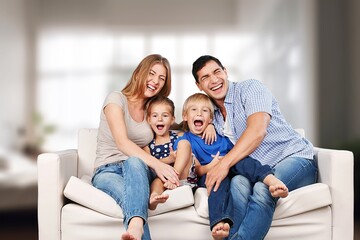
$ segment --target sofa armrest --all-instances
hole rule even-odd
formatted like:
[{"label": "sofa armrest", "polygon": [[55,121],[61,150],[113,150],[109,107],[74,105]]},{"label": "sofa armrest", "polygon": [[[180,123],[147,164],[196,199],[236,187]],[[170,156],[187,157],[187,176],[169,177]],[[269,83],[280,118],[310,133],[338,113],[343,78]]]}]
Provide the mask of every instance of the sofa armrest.
[{"label": "sofa armrest", "polygon": [[64,204],[65,197],[64,199],[63,191],[68,181],[71,176],[77,176],[77,161],[78,157],[77,150],[66,150],[61,152],[51,153],[44,153],[39,155],[37,160],[38,172],[38,216],[39,238],[41,240],[46,240],[51,239],[56,240],[60,240],[61,238],[60,226],[61,210]]},{"label": "sofa armrest", "polygon": [[333,233],[332,239],[353,239],[353,231],[354,187],[353,181],[354,161],[353,153],[345,150],[335,150],[320,148],[314,148],[319,170],[319,182],[325,183],[329,186],[332,198],[332,205],[331,205],[333,216],[332,215]]}]

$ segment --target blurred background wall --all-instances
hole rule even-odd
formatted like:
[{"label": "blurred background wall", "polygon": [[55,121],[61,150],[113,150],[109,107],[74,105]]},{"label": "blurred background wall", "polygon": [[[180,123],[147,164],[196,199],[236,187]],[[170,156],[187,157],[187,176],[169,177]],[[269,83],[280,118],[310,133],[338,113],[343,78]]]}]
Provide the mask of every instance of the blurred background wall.
[{"label": "blurred background wall", "polygon": [[201,55],[210,54],[219,58],[227,68],[232,81],[240,81],[250,78],[259,79],[269,87],[279,102],[283,113],[294,128],[304,128],[307,136],[316,146],[349,149],[358,153],[360,148],[360,87],[360,27],[360,2],[355,0],[207,0],[166,0],[139,1],[135,0],[0,0],[0,149],[17,152],[25,152],[33,159],[38,152],[76,148],[76,134],[80,127],[97,127],[101,105],[107,93],[114,90],[121,90],[129,78],[134,68],[143,57],[152,53],[159,53],[168,58],[172,67],[174,84],[170,97],[175,101],[177,122],[181,121],[180,109],[185,98],[197,90],[191,72],[192,62]]}]

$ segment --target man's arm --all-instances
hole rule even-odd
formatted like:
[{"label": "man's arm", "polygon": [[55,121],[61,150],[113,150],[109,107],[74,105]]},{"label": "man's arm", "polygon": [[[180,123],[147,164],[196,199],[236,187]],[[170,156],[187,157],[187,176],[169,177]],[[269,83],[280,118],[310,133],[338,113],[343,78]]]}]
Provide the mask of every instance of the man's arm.
[{"label": "man's arm", "polygon": [[217,190],[221,182],[228,174],[230,168],[238,162],[252,153],[261,143],[265,137],[267,128],[270,122],[270,114],[263,112],[258,112],[251,115],[247,118],[247,128],[238,140],[235,145],[222,159],[218,164],[208,171],[206,181],[206,185],[209,194],[213,186],[215,191]]}]

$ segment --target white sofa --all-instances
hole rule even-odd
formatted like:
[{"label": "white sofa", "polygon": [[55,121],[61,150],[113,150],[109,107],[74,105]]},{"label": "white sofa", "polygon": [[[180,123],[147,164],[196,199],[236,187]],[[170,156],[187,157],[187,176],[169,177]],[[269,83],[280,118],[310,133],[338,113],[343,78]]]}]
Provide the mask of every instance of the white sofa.
[{"label": "white sofa", "polygon": [[[95,157],[97,129],[80,129],[79,134],[78,149],[51,153],[44,153],[38,156],[38,216],[39,240],[96,240],[119,239],[124,229],[122,221],[122,212],[113,199],[97,189],[91,186],[90,181]],[[265,239],[284,240],[293,240],[316,239],[353,240],[353,153],[348,151],[316,148],[316,157],[319,168],[319,179],[318,183],[292,191],[286,199],[279,199],[271,227]],[[170,197],[166,203],[161,205],[154,211],[150,211],[149,223],[152,239],[157,240],[211,239],[208,218],[206,190],[199,188],[193,196],[190,187],[185,186],[169,191]]]}]

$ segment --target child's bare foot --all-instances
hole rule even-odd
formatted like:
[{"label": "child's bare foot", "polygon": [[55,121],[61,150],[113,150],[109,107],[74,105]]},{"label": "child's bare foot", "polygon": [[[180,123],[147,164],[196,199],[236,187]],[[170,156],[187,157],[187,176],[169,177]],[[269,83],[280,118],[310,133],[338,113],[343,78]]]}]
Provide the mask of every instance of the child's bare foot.
[{"label": "child's bare foot", "polygon": [[163,203],[166,202],[169,197],[169,195],[167,194],[163,194],[159,195],[156,193],[152,193],[154,194],[151,194],[149,201],[149,209],[151,210],[155,210],[157,206],[159,203]]},{"label": "child's bare foot", "polygon": [[228,223],[220,222],[213,227],[212,232],[212,236],[214,240],[220,240],[225,238],[228,237],[230,229],[230,225]]},{"label": "child's bare foot", "polygon": [[163,186],[167,189],[170,189],[171,190],[176,188],[177,186],[177,185],[169,181],[166,181]]},{"label": "child's bare foot", "polygon": [[280,185],[275,185],[269,186],[269,190],[270,192],[273,197],[277,197],[284,198],[288,196],[288,190],[286,186],[282,184]]},{"label": "child's bare foot", "polygon": [[263,181],[265,184],[269,186],[269,190],[271,194],[273,197],[277,197],[284,198],[288,196],[288,189],[284,183],[279,179],[274,176],[273,174],[270,174],[266,176]]}]

